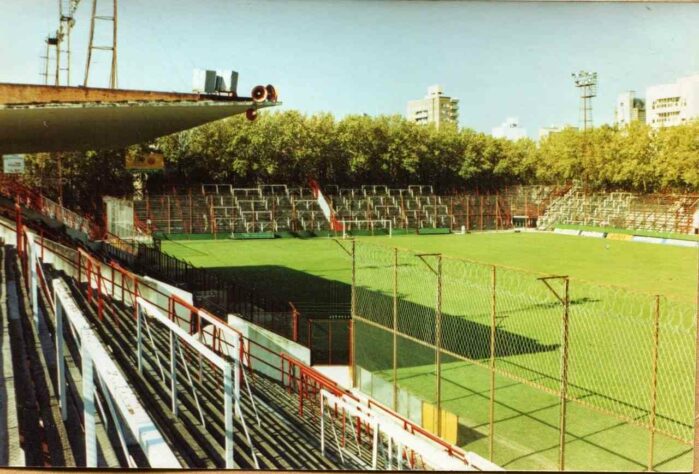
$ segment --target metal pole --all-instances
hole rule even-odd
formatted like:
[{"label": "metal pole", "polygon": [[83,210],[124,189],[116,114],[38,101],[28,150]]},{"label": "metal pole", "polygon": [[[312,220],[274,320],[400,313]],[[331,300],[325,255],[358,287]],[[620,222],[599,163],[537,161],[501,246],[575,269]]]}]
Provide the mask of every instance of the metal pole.
[{"label": "metal pole", "polygon": [[62,420],[67,421],[67,416],[66,382],[65,375],[64,344],[63,331],[63,306],[60,299],[56,297],[55,307],[56,326],[55,330],[56,346],[57,380],[58,395]]},{"label": "metal pole", "polygon": [[660,307],[660,295],[655,295],[654,302],[655,302],[654,313],[653,337],[652,360],[652,374],[650,398],[650,410],[649,419],[650,429],[649,450],[648,471],[653,471],[654,461],[654,442],[656,426],[657,392],[658,359],[659,339],[659,329]]},{"label": "metal pole", "polygon": [[49,41],[47,36],[46,43],[46,54],[45,59],[46,59],[44,72],[43,77],[44,75],[44,85],[48,85],[49,70],[50,50],[50,46]]},{"label": "metal pole", "polygon": [[[70,87],[71,67],[71,32],[72,28],[70,25],[71,18],[67,27],[66,35],[67,45],[66,56],[67,54],[66,75],[66,85]],[[72,17],[72,13],[71,16]]]},{"label": "metal pole", "polygon": [[171,389],[171,409],[175,418],[178,414],[177,399],[177,388],[176,359],[176,341],[174,331],[170,330],[170,367]]},{"label": "metal pole", "polygon": [[496,266],[492,266],[492,294],[491,317],[490,344],[490,389],[489,412],[489,458],[493,462],[494,450],[494,415],[495,393],[495,368],[496,346]]},{"label": "metal pole", "polygon": [[38,331],[39,325],[38,289],[38,283],[36,255],[37,251],[33,238],[30,242],[28,257],[28,262],[31,279],[31,297],[33,316],[34,322]]},{"label": "metal pole", "polygon": [[564,280],[565,289],[564,308],[562,327],[562,343],[561,366],[560,410],[559,429],[559,471],[565,470],[565,447],[566,425],[566,420],[568,373],[568,355],[569,333],[569,280],[566,276]]},{"label": "metal pole", "polygon": [[320,433],[321,453],[324,457],[325,453],[325,444],[324,421],[325,416],[324,413],[324,407],[325,403],[323,398],[321,394],[320,401]]},{"label": "metal pole", "polygon": [[61,34],[57,32],[56,39],[56,53],[55,76],[55,84],[57,87],[60,83],[60,67],[61,45]]},{"label": "metal pole", "polygon": [[88,83],[90,67],[94,37],[94,33],[96,10],[96,4],[97,0],[93,0],[91,19],[88,48],[88,53],[86,63],[85,74],[83,86],[87,88]]},{"label": "metal pole", "polygon": [[441,309],[442,303],[442,255],[437,255],[437,299],[435,315],[435,353],[436,375],[436,397],[437,435],[441,437],[441,361],[441,333],[442,313]]},{"label": "metal pole", "polygon": [[[352,388],[357,386],[356,376],[357,377],[356,371],[355,350],[355,336],[354,318],[356,314],[356,243],[353,238],[351,247],[352,251],[351,255],[352,259],[352,276],[351,299],[350,339],[350,375],[352,382]],[[310,344],[310,335],[309,337],[309,346]]]},{"label": "metal pole", "polygon": [[394,411],[398,411],[398,398],[397,375],[397,343],[398,321],[398,297],[397,299],[398,291],[398,249],[394,247],[393,289],[393,407]]},{"label": "metal pole", "polygon": [[[137,356],[138,368],[139,374],[142,374],[142,313],[142,309],[140,305],[136,299],[135,304],[136,304],[137,324]],[[136,298],[137,294],[133,297]]]},{"label": "metal pole", "polygon": [[230,469],[235,467],[233,456],[234,448],[233,425],[233,392],[232,369],[230,363],[225,363],[223,370],[224,400],[224,414],[225,436],[225,468]]},{"label": "metal pole", "polygon": [[114,90],[117,86],[117,31],[118,19],[117,15],[118,11],[118,0],[113,0],[113,34],[112,57],[111,68],[110,83],[110,87]]},{"label": "metal pole", "polygon": [[[82,360],[82,378],[83,382],[82,393],[84,413],[84,423],[86,467],[91,468],[97,467],[97,449],[96,445],[95,416],[94,390],[93,371],[93,362],[88,349],[82,344],[81,356]],[[81,334],[81,339],[85,336]]]},{"label": "metal pole", "polygon": [[696,416],[699,414],[699,246],[697,252],[696,283],[696,308],[695,322],[696,338],[696,361],[695,365],[696,369],[695,386],[695,410],[694,433],[693,471],[696,472],[699,470],[699,417]]}]

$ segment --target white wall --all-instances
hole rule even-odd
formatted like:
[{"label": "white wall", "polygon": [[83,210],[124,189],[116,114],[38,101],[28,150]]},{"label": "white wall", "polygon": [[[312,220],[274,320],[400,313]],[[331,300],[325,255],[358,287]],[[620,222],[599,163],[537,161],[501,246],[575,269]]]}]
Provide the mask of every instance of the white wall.
[{"label": "white wall", "polygon": [[257,326],[237,315],[228,314],[228,324],[238,330],[253,343],[249,347],[251,358],[251,364],[254,370],[270,377],[281,382],[280,359],[277,354],[285,353],[310,366],[311,360],[310,349],[263,328]]}]

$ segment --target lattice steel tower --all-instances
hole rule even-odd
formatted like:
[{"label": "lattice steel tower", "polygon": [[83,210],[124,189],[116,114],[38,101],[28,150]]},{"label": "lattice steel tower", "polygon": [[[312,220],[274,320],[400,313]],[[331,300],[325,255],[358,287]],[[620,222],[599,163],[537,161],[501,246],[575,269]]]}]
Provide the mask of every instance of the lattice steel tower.
[{"label": "lattice steel tower", "polygon": [[[41,74],[44,78],[44,84],[48,84],[50,76],[53,76],[55,86],[61,84],[70,85],[71,75],[71,31],[75,23],[74,15],[81,0],[58,0],[59,14],[59,27],[53,35],[49,35],[45,40],[46,46],[45,56],[42,57],[44,64],[43,72]],[[50,64],[52,57],[51,51],[53,51],[54,70],[50,72]],[[63,73],[63,79],[60,77]]]},{"label": "lattice steel tower", "polygon": [[587,72],[582,70],[577,73],[572,73],[572,75],[575,85],[580,91],[580,115],[579,119],[585,132],[593,127],[592,113],[592,100],[597,94],[597,89],[598,81],[596,72]]},{"label": "lattice steel tower", "polygon": [[[87,87],[88,83],[93,50],[102,50],[111,51],[112,55],[109,87],[113,89],[117,87],[117,12],[117,6],[118,0],[112,0],[112,16],[97,15],[97,0],[93,0],[87,59],[86,64],[84,83],[83,85]],[[102,45],[94,46],[94,34],[96,21],[103,21],[112,22],[112,42],[111,46]]]}]

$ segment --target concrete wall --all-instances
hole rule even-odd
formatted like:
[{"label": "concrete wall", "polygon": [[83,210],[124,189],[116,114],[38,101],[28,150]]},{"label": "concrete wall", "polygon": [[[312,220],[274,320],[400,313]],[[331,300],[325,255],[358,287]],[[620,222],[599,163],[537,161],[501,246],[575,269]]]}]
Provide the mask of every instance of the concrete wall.
[{"label": "concrete wall", "polygon": [[231,314],[227,316],[229,325],[237,329],[247,338],[251,341],[250,349],[252,369],[281,382],[280,359],[278,354],[285,353],[299,360],[305,364],[310,365],[311,360],[310,349],[260,327],[256,326],[248,321],[236,315]]}]

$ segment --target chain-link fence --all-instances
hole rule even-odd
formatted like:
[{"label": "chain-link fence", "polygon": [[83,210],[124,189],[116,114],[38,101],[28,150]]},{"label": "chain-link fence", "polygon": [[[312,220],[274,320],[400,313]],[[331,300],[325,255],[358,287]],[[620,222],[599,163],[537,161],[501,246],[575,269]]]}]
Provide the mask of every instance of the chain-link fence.
[{"label": "chain-link fence", "polygon": [[355,386],[449,440],[464,445],[504,466],[527,469],[599,468],[612,469],[678,468],[690,460],[693,435],[695,338],[695,305],[690,303],[572,279],[564,275],[542,275],[508,268],[356,242],[345,244],[353,253],[353,370]]}]

